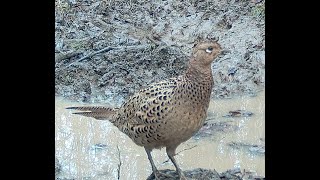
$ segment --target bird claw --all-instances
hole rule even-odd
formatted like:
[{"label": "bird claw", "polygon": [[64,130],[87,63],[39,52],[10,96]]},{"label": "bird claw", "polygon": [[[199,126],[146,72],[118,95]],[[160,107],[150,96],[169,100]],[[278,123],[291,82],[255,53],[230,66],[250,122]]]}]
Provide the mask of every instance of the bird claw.
[{"label": "bird claw", "polygon": [[164,177],[172,179],[174,179],[176,178],[168,174],[160,172],[161,171],[156,171],[156,173],[152,173],[147,179],[148,180],[159,180],[164,179],[159,177]]}]

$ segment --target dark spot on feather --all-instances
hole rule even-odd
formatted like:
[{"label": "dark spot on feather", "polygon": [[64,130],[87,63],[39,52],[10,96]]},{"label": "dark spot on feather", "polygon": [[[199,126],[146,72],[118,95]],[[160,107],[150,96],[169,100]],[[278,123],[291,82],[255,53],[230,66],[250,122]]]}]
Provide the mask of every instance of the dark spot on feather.
[{"label": "dark spot on feather", "polygon": [[136,130],[137,133],[141,133],[141,130],[139,126]]}]

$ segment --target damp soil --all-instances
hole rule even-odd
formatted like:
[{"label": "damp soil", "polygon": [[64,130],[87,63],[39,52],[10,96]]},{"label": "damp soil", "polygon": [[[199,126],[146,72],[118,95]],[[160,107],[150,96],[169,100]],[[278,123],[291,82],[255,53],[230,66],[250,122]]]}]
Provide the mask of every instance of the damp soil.
[{"label": "damp soil", "polygon": [[153,82],[180,75],[186,69],[191,50],[194,44],[203,39],[217,39],[226,53],[212,64],[215,85],[212,96],[216,98],[230,98],[243,95],[254,95],[265,86],[265,34],[264,1],[252,0],[219,0],[213,1],[191,0],[178,1],[170,0],[164,0],[151,3],[149,1],[137,0],[128,1],[124,0],[82,0],[78,1],[70,0],[56,0],[55,7],[55,94],[74,101],[96,103],[106,102],[118,106],[129,96],[138,90]]}]

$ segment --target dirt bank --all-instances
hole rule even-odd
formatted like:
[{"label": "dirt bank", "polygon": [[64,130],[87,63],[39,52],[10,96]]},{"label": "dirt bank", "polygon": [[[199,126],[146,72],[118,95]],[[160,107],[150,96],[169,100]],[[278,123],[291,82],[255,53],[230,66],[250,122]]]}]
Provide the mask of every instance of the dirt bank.
[{"label": "dirt bank", "polygon": [[[264,1],[250,0],[228,0],[209,2],[197,0],[189,0],[181,1],[165,0],[152,3],[148,1],[100,0],[90,1],[56,0],[55,50],[56,54],[55,73],[56,71],[55,88],[56,95],[65,97],[71,100],[94,103],[106,102],[117,106],[121,104],[125,98],[144,86],[156,81],[181,74],[184,70],[193,44],[198,40],[209,38],[218,38],[219,42],[228,53],[213,64],[213,70],[215,85],[212,98],[226,98],[246,94],[255,95],[258,90],[264,87],[265,41]],[[94,55],[78,62],[82,57],[108,47],[114,47],[118,48]],[[131,46],[127,50],[125,46]]]}]

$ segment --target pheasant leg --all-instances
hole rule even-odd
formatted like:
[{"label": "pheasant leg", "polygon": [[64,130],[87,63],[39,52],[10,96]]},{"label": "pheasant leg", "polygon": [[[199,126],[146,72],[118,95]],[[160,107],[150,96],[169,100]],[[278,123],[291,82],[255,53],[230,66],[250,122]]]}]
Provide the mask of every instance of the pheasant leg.
[{"label": "pheasant leg", "polygon": [[166,148],[167,154],[168,156],[174,165],[176,169],[176,171],[180,178],[180,180],[187,180],[187,178],[186,178],[181,170],[178,165],[174,157],[176,148],[177,147],[173,148],[167,148],[169,147]]},{"label": "pheasant leg", "polygon": [[[152,150],[150,150],[146,148],[145,149],[145,150],[147,154],[149,160],[152,167],[153,174],[156,180],[160,180],[160,175],[165,176],[169,178],[173,178],[173,177],[167,174],[162,173],[158,171],[154,163],[152,158],[151,153]],[[149,180],[152,175],[148,178]]]}]

